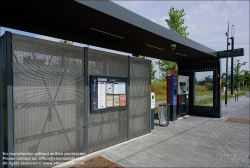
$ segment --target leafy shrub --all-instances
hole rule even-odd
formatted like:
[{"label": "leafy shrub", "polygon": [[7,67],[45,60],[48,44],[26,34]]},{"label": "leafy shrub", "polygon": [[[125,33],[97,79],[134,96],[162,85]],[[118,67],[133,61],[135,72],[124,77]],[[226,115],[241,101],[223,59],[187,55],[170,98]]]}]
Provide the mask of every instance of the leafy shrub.
[{"label": "leafy shrub", "polygon": [[205,88],[206,86],[208,90],[213,90],[213,84],[209,82],[206,82],[205,84]]},{"label": "leafy shrub", "polygon": [[207,92],[207,87],[203,85],[195,85],[195,91],[198,92]]},{"label": "leafy shrub", "polygon": [[166,81],[163,81],[159,82],[152,82],[151,87],[151,91],[155,93],[156,97],[158,95],[166,95],[166,91],[167,87],[166,89],[167,85],[166,87]]}]

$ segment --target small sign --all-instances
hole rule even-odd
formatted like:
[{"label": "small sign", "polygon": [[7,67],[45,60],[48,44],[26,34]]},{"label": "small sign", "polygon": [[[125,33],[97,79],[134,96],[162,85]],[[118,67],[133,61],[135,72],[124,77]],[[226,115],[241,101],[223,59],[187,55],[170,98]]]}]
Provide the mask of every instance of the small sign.
[{"label": "small sign", "polygon": [[119,107],[119,100],[120,102],[119,97],[120,99],[119,95],[114,95],[114,107]]},{"label": "small sign", "polygon": [[234,57],[239,56],[244,56],[244,49],[242,48],[238,48],[240,49],[229,50],[221,51],[217,52],[217,57],[220,58]]},{"label": "small sign", "polygon": [[120,95],[120,106],[126,106],[126,95],[124,94],[122,95]]}]

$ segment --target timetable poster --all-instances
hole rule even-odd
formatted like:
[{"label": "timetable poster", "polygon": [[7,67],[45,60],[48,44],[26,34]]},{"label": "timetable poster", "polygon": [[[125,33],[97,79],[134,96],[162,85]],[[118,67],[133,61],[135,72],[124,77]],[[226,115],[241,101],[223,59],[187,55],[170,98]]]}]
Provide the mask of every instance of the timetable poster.
[{"label": "timetable poster", "polygon": [[106,108],[106,82],[98,82],[98,109],[101,109]]},{"label": "timetable poster", "polygon": [[115,82],[114,85],[114,94],[125,94],[126,90],[126,83],[124,82]]},{"label": "timetable poster", "polygon": [[110,82],[109,84],[107,81],[106,86],[106,94],[113,94],[113,88],[114,90],[113,86],[114,84]]},{"label": "timetable poster", "polygon": [[113,99],[114,101],[113,96],[114,95],[106,95],[106,107],[109,108],[114,106]]},{"label": "timetable poster", "polygon": [[120,106],[126,106],[126,95],[124,94],[122,95],[120,95]]},{"label": "timetable poster", "polygon": [[119,97],[120,99],[119,95],[114,95],[114,107],[119,107]]}]

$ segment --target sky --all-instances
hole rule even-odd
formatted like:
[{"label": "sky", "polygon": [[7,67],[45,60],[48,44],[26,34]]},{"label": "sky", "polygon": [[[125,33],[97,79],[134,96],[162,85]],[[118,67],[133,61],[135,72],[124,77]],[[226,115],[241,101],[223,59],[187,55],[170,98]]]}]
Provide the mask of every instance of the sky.
[{"label": "sky", "polygon": [[[250,3],[248,0],[242,1],[172,1],[144,1],[112,1],[115,3],[125,8],[154,22],[166,28],[169,28],[164,20],[168,18],[168,11],[172,5],[175,9],[184,9],[185,13],[184,19],[185,19],[184,25],[188,27],[186,32],[190,32],[188,38],[193,40],[216,51],[226,50],[226,38],[225,34],[229,23],[229,37],[231,37],[231,27],[233,24],[235,28],[234,35],[235,41],[234,48],[244,48],[244,56],[240,57],[235,57],[242,62],[247,62],[247,65],[242,66],[241,70],[249,70],[250,55],[249,50],[249,42],[250,36],[249,31],[249,15]],[[34,34],[1,27],[0,34],[2,34],[7,30],[11,32],[54,41],[59,41],[59,39]],[[118,52],[110,50],[98,48],[99,47],[90,46],[90,48],[94,48],[125,55],[131,55],[130,53],[126,53]],[[226,59],[221,59],[222,67],[222,72],[226,72]],[[86,46],[86,44],[82,44],[74,43],[74,45],[82,46]],[[228,59],[228,67],[232,66],[231,65],[231,59]],[[160,73],[156,72],[156,77],[159,77]],[[159,67],[155,66],[157,71]],[[231,49],[231,46],[228,48]]]}]

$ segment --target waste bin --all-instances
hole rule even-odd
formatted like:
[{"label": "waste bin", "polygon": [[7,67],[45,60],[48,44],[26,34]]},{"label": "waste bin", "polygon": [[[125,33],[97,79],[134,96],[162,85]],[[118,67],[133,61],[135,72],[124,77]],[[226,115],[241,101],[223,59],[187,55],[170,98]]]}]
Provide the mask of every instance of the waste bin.
[{"label": "waste bin", "polygon": [[169,112],[169,104],[163,103],[161,104],[159,104],[158,111],[159,125],[162,126],[167,127],[169,124],[170,113]]},{"label": "waste bin", "polygon": [[151,130],[155,129],[154,128],[154,118],[155,104],[155,96],[154,92],[151,92]]}]

